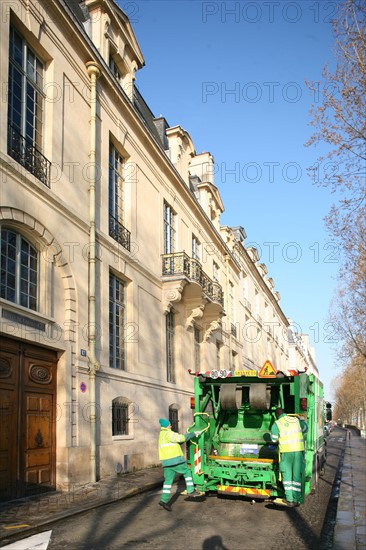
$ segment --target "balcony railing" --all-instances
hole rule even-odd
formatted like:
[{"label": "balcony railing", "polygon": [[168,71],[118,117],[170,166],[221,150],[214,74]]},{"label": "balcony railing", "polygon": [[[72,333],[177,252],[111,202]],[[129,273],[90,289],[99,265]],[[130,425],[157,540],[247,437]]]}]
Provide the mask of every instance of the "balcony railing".
[{"label": "balcony railing", "polygon": [[120,244],[130,252],[131,246],[131,242],[130,238],[131,236],[130,231],[125,228],[115,217],[109,214],[109,235]]},{"label": "balcony railing", "polygon": [[201,286],[203,291],[210,299],[223,305],[224,301],[222,288],[219,283],[215,282],[204,272],[200,263],[197,259],[190,258],[185,252],[178,252],[180,253],[164,254],[162,257],[162,272],[163,276],[186,276],[189,280],[197,282]]},{"label": "balcony railing", "polygon": [[244,305],[247,309],[250,313],[251,311],[251,304],[248,299],[244,298],[243,299]]},{"label": "balcony railing", "polygon": [[33,142],[21,135],[15,128],[8,124],[8,154],[27,170],[48,187],[50,187],[50,174],[51,162],[34,146]]}]

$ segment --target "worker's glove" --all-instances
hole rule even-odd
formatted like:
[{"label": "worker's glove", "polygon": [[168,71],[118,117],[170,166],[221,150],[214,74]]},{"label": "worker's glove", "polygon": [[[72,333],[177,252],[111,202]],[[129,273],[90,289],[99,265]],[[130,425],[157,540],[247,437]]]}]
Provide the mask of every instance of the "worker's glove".
[{"label": "worker's glove", "polygon": [[199,431],[196,431],[195,434],[196,439],[198,436],[199,438],[199,435],[203,432]]}]

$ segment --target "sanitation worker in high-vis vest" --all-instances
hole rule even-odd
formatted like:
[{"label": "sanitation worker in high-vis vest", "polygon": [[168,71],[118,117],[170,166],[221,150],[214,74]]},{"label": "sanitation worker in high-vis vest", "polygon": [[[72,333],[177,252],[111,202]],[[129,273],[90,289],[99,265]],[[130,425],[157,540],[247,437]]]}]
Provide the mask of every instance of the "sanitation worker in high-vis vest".
[{"label": "sanitation worker in high-vis vest", "polygon": [[276,420],[271,429],[271,438],[274,443],[278,442],[279,448],[279,466],[282,476],[282,480],[285,493],[285,500],[279,503],[292,507],[300,505],[302,488],[301,481],[301,473],[304,456],[304,436],[308,429],[306,422],[293,415],[287,415],[282,408],[277,408],[275,412]]},{"label": "sanitation worker in high-vis vest", "polygon": [[169,503],[172,485],[176,474],[182,474],[185,480],[188,497],[198,497],[202,494],[195,490],[190,469],[189,469],[184,457],[181,444],[195,437],[199,436],[201,432],[196,432],[181,434],[172,431],[170,421],[163,418],[159,420],[161,428],[158,442],[159,448],[159,458],[163,465],[164,479],[162,494],[159,504],[167,511],[171,511],[171,506]]}]

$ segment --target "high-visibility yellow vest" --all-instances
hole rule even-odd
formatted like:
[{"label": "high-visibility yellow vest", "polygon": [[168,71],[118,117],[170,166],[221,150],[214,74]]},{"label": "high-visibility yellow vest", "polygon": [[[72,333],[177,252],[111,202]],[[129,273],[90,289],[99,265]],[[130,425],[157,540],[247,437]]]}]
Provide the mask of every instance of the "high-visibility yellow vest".
[{"label": "high-visibility yellow vest", "polygon": [[284,415],[276,421],[277,426],[279,430],[279,449],[280,453],[300,451],[304,451],[304,441],[303,434],[301,428],[300,421],[296,417]]},{"label": "high-visibility yellow vest", "polygon": [[183,452],[180,444],[186,441],[185,435],[174,432],[170,429],[166,428],[162,428],[159,435],[158,445],[159,451],[159,457],[160,461],[168,460],[177,457],[184,457]]}]

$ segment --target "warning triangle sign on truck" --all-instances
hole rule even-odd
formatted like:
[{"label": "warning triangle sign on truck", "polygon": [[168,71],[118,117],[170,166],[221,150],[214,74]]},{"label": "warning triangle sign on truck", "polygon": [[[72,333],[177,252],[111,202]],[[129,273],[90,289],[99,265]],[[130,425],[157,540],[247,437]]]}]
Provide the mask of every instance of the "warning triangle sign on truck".
[{"label": "warning triangle sign on truck", "polygon": [[273,366],[270,361],[267,360],[262,367],[258,374],[258,377],[267,378],[275,378],[277,373],[276,369]]}]

